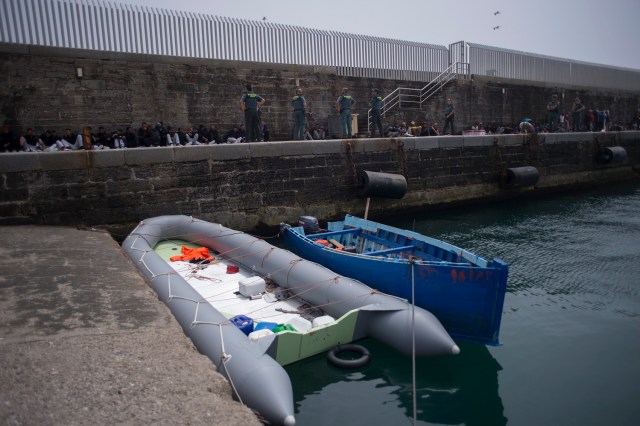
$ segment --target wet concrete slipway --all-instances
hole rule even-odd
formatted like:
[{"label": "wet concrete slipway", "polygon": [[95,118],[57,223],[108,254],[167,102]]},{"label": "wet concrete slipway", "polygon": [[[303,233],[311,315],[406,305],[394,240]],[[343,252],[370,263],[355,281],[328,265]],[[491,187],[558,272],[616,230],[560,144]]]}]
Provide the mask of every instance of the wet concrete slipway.
[{"label": "wet concrete slipway", "polygon": [[0,228],[0,425],[162,424],[255,425],[261,424],[250,410],[232,399],[230,386],[209,360],[198,352],[183,332],[169,311],[139,274],[118,245],[107,233],[61,227],[18,226]]}]

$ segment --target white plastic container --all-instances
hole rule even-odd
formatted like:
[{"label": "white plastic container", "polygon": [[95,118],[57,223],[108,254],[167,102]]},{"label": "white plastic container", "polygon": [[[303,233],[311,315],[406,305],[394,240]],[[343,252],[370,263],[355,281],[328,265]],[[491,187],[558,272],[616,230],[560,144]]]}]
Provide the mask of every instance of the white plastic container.
[{"label": "white plastic container", "polygon": [[312,328],[312,324],[311,321],[310,321],[298,316],[296,316],[285,322],[288,324],[292,326],[298,331],[304,332],[309,330]]},{"label": "white plastic container", "polygon": [[264,337],[275,334],[271,330],[267,329],[262,329],[255,331],[251,332],[248,336],[251,341],[255,341]]},{"label": "white plastic container", "polygon": [[266,283],[264,279],[258,276],[252,276],[239,280],[239,291],[242,295],[246,297],[250,297],[264,292],[266,288]]},{"label": "white plastic container", "polygon": [[330,324],[336,321],[335,320],[332,316],[327,315],[323,315],[325,316],[315,317],[312,323],[312,328],[315,328]]}]

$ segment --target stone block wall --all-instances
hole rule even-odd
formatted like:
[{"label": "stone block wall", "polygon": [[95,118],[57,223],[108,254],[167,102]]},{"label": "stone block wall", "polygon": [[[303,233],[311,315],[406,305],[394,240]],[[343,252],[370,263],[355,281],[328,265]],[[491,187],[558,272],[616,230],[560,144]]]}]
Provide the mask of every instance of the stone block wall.
[{"label": "stone block wall", "polygon": [[[11,123],[18,134],[31,126],[38,135],[46,129],[56,129],[60,135],[67,126],[76,131],[86,126],[96,128],[103,126],[110,132],[128,126],[138,129],[143,121],[154,123],[160,120],[175,128],[214,124],[222,134],[243,121],[239,100],[247,82],[253,83],[257,93],[267,99],[262,118],[271,130],[272,140],[291,140],[292,122],[290,100],[296,86],[301,86],[308,101],[311,123],[317,122],[326,126],[342,87],[348,87],[357,101],[352,113],[358,114],[359,130],[366,132],[368,103],[372,88],[377,87],[384,96],[399,87],[420,89],[427,83],[338,76],[334,68],[182,58],[0,44],[0,118]],[[546,115],[546,104],[552,93],[558,93],[564,101],[564,110],[569,112],[573,97],[580,96],[589,109],[610,109],[613,119],[628,124],[640,104],[639,93],[575,87],[555,87],[472,75],[471,79],[452,81],[419,109],[409,107],[394,111],[384,118],[384,126],[395,122],[435,120],[443,124],[443,111],[447,97],[452,97],[458,108],[456,123],[458,130],[469,128],[474,122],[516,124],[525,116],[544,122]],[[83,68],[83,77],[77,77],[76,68]]]},{"label": "stone block wall", "polygon": [[[404,211],[454,203],[523,196],[550,189],[620,180],[637,179],[640,168],[640,132],[553,134],[533,136],[461,136],[390,139],[367,139],[297,142],[283,142],[91,151],[75,151],[44,153],[0,153],[0,224],[33,223],[63,225],[132,225],[147,217],[169,214],[185,214],[244,230],[296,220],[299,215],[310,214],[323,218],[340,216],[345,213],[362,214],[366,202],[357,197],[356,173],[360,170],[403,174],[408,180],[408,192],[402,200],[374,200],[371,204],[371,215],[395,214]],[[539,171],[541,180],[533,187],[505,189],[500,186],[500,177],[507,167],[535,166]],[[598,150],[606,146],[623,146],[628,154],[625,164],[601,165],[594,161]]]}]

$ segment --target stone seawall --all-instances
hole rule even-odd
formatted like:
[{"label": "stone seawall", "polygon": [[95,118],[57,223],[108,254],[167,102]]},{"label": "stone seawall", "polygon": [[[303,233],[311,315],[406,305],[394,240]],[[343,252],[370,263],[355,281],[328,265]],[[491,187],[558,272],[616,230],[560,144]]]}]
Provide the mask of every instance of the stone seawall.
[{"label": "stone seawall", "polygon": [[[130,225],[148,217],[166,214],[186,214],[247,231],[261,225],[275,225],[282,221],[294,222],[300,214],[311,214],[324,218],[350,213],[358,214],[364,211],[364,200],[357,198],[356,173],[361,170],[403,174],[408,180],[408,192],[402,200],[375,200],[371,206],[372,213],[394,213],[444,204],[521,196],[545,190],[576,185],[636,179],[640,168],[640,132],[545,134],[531,137],[521,135],[384,139],[360,139],[305,142],[278,142],[245,144],[40,153],[0,153],[0,224],[30,223],[64,225]],[[506,168],[532,166],[538,169],[541,178],[535,186],[505,190],[499,184],[501,175]],[[602,165],[595,161],[598,150],[608,146],[620,146],[626,149],[627,160],[624,164]]]},{"label": "stone seawall", "polygon": [[[308,104],[308,123],[327,126],[329,117],[335,114],[335,102],[343,87],[348,87],[357,101],[352,112],[358,115],[359,130],[366,133],[368,104],[372,88],[377,87],[384,97],[399,87],[421,89],[427,82],[348,77],[339,75],[335,67],[318,67],[297,65],[197,59],[4,44],[0,42],[0,118],[12,124],[16,133],[21,133],[31,126],[38,135],[47,129],[56,129],[60,135],[67,126],[76,132],[89,125],[96,131],[102,125],[109,132],[128,126],[138,129],[143,121],[154,123],[160,120],[173,128],[215,124],[222,135],[245,120],[238,104],[246,83],[253,82],[257,93],[268,100],[262,108],[262,119],[269,126],[272,140],[291,140],[293,132],[291,101],[296,85],[302,88]],[[574,96],[580,96],[588,109],[610,109],[612,119],[623,124],[631,123],[640,101],[638,92],[600,89],[592,87],[560,87],[531,82],[473,75],[467,80],[453,80],[417,109],[411,102],[389,112],[383,119],[384,126],[402,122],[434,120],[443,125],[443,113],[448,96],[457,104],[456,124],[457,133],[477,122],[517,125],[524,116],[545,123],[547,116],[546,105],[553,93],[557,93],[563,102],[563,112],[570,112]],[[77,76],[77,68],[82,69],[82,77]]]}]

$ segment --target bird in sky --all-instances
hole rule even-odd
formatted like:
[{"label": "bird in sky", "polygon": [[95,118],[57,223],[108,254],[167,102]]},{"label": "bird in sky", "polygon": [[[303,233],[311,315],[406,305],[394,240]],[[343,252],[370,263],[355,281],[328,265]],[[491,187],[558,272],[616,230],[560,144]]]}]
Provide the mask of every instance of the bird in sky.
[{"label": "bird in sky", "polygon": [[494,16],[495,15],[501,14],[500,13],[499,9],[498,11],[494,12]]},{"label": "bird in sky", "polygon": [[500,26],[497,26],[493,27],[493,30],[496,30],[500,28]]}]

